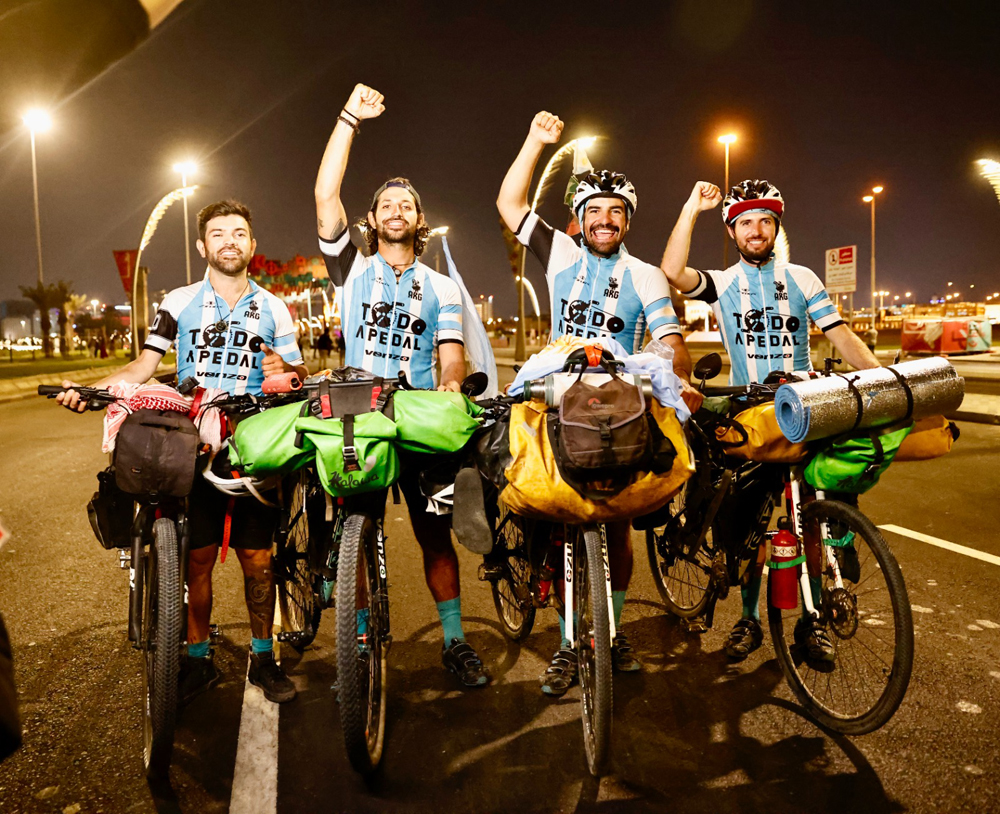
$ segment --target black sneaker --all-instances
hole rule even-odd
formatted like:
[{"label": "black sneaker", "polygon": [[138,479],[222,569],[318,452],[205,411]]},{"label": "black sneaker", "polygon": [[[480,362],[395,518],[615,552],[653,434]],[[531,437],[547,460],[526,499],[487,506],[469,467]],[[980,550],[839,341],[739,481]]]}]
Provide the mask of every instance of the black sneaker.
[{"label": "black sneaker", "polygon": [[565,694],[568,689],[577,681],[578,663],[577,654],[570,648],[561,648],[553,655],[550,665],[540,679],[541,690],[544,694],[554,697],[559,697]]},{"label": "black sneaker", "polygon": [[611,643],[612,665],[614,670],[618,672],[629,672],[641,670],[641,663],[635,654],[634,650],[624,635],[619,633]]},{"label": "black sneaker", "polygon": [[761,646],[763,639],[763,632],[759,622],[752,618],[744,618],[739,620],[731,631],[724,647],[724,651],[729,658],[736,661],[743,661],[751,653]]},{"label": "black sneaker", "polygon": [[214,664],[212,652],[206,657],[192,657],[185,655],[181,657],[179,672],[178,702],[181,707],[185,706],[201,693],[210,689],[219,683],[221,676]]},{"label": "black sneaker", "polygon": [[834,647],[823,625],[817,620],[800,618],[796,624],[793,633],[794,641],[801,647],[805,648],[808,660],[818,662],[835,662],[836,655]]},{"label": "black sneaker", "polygon": [[481,661],[474,649],[466,642],[453,638],[449,646],[442,648],[442,663],[450,671],[456,674],[464,687],[474,688],[484,686],[488,683],[489,678]]},{"label": "black sneaker", "polygon": [[264,696],[270,701],[276,703],[282,703],[290,701],[295,698],[297,692],[292,682],[285,674],[282,668],[275,660],[273,652],[267,652],[259,654],[251,653],[248,680],[263,691]]}]

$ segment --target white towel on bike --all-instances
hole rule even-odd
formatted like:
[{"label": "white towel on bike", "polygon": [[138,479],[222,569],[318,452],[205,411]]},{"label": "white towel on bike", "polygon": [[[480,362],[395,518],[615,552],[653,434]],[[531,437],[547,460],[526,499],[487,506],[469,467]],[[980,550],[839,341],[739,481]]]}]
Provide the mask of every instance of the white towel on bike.
[{"label": "white towel on bike", "polygon": [[[116,435],[127,416],[140,409],[170,410],[190,414],[194,401],[193,397],[182,395],[175,388],[162,384],[135,384],[122,381],[108,386],[107,390],[121,400],[108,406],[105,413],[103,429],[102,452],[109,453],[114,450]],[[219,409],[211,406],[212,400],[226,392],[213,388],[204,390],[198,414],[194,419],[201,440],[215,451],[221,447],[226,427],[225,417]]]}]

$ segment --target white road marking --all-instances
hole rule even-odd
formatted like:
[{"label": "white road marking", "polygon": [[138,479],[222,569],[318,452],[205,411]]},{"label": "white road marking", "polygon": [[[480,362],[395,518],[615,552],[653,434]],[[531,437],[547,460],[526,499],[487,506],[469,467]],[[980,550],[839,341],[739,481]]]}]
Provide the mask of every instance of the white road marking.
[{"label": "white road marking", "polygon": [[917,613],[930,614],[934,612],[932,608],[929,608],[917,605],[911,605],[911,610]]},{"label": "white road marking", "polygon": [[967,629],[973,631],[981,631],[984,629],[978,625],[974,624],[969,624],[968,626],[967,624]]},{"label": "white road marking", "polygon": [[278,737],[279,705],[268,701],[261,690],[247,681],[245,688],[230,806],[230,814],[272,814],[276,813],[278,771]]},{"label": "white road marking", "polygon": [[957,709],[960,711],[972,714],[978,714],[982,712],[982,708],[973,703],[965,701],[959,701],[956,705]]},{"label": "white road marking", "polygon": [[976,623],[982,627],[988,629],[1000,629],[1000,625],[990,620],[981,619],[977,619]]},{"label": "white road marking", "polygon": [[879,525],[881,529],[967,556],[989,563],[1000,566],[1000,557],[968,547],[954,543],[892,524]]}]

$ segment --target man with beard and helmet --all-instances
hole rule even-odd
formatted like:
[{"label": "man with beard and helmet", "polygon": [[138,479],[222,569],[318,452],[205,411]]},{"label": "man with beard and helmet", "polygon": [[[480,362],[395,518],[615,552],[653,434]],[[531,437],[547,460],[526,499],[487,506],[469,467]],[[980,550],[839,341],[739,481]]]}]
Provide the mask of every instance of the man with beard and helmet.
[{"label": "man with beard and helmet", "polygon": [[[378,117],[384,110],[382,94],[360,83],[355,87],[335,124],[318,171],[315,188],[319,241],[331,281],[338,288],[346,364],[389,378],[404,372],[410,384],[420,388],[434,388],[436,356],[441,368],[440,390],[458,391],[465,372],[461,291],[455,282],[418,261],[429,233],[420,197],[406,178],[391,178],[376,191],[365,219],[360,225],[370,252],[367,257],[351,242],[346,211],[340,195],[351,145],[363,121]],[[415,536],[422,550],[426,583],[436,603],[443,630],[442,662],[465,687],[482,687],[489,681],[483,664],[467,640],[462,626],[458,561],[451,539],[450,517],[427,512],[427,500],[421,493],[416,469],[404,460],[399,485],[405,498]]]},{"label": "man with beard and helmet", "polygon": [[[246,271],[256,248],[249,209],[236,201],[224,200],[205,207],[198,215],[199,239],[195,245],[208,266],[203,281],[170,291],[158,309],[140,355],[121,370],[94,384],[95,388],[121,382],[141,384],[152,378],[164,354],[176,344],[178,381],[194,377],[202,387],[222,389],[232,394],[261,394],[264,377],[293,370],[302,378],[308,374],[296,341],[293,322],[285,303],[250,280]],[[271,567],[272,536],[278,521],[278,511],[255,500],[244,500],[237,511],[230,511],[228,497],[197,476],[189,496],[190,548],[188,571],[189,612],[187,653],[181,665],[180,702],[184,704],[219,682],[220,676],[211,656],[209,631],[212,602],[212,573],[229,514],[231,539],[244,573],[246,601],[251,623],[251,653],[248,677],[273,703],[293,700],[296,689],[274,658],[271,641],[276,588]],[[68,407],[81,410],[85,407],[75,389],[56,397]]]},{"label": "man with beard and helmet", "polygon": [[[621,174],[604,171],[590,173],[579,181],[571,204],[580,223],[582,244],[543,221],[528,205],[527,193],[534,168],[546,144],[558,142],[564,125],[559,118],[543,110],[533,118],[527,138],[502,183],[496,204],[505,223],[542,263],[548,283],[553,323],[552,340],[567,334],[597,339],[613,337],[632,353],[640,350],[647,327],[652,337],[672,346],[674,371],[682,381],[684,402],[694,411],[701,404],[701,395],[690,387],[690,358],[683,340],[678,319],[671,304],[669,287],[658,269],[631,256],[623,245],[638,201],[633,185]],[[613,665],[617,671],[636,671],[642,667],[619,625],[632,567],[630,521],[607,523],[612,596],[618,633],[613,644]],[[554,696],[563,695],[576,678],[578,658],[565,637],[541,680],[543,693]]]},{"label": "man with beard and helmet", "polygon": [[[723,201],[722,218],[741,255],[738,263],[722,271],[701,271],[686,267],[692,231],[699,213],[716,207],[723,198],[717,185],[698,181],[685,204],[665,249],[661,267],[667,278],[684,295],[710,304],[720,327],[723,343],[730,358],[730,385],[740,385],[763,382],[771,371],[812,371],[809,342],[809,319],[826,334],[845,360],[858,370],[879,367],[874,355],[843,321],[817,275],[806,267],[776,261],[773,250],[784,209],[781,193],[766,180],[747,180],[733,187]],[[762,546],[757,566],[743,590],[743,613],[727,640],[725,651],[733,660],[742,660],[761,645],[763,638],[758,607],[764,551]],[[817,623],[796,632],[805,643],[811,658],[829,661],[835,653],[824,627]]]}]

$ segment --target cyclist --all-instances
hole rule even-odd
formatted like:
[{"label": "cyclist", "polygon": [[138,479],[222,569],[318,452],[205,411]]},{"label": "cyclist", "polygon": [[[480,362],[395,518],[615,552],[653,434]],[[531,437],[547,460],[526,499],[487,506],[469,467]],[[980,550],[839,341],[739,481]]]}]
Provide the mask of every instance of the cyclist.
[{"label": "cyclist", "polygon": [[[632,184],[621,174],[604,171],[590,173],[579,181],[571,206],[581,225],[581,244],[548,224],[529,208],[527,194],[534,168],[546,144],[558,142],[564,126],[560,118],[543,110],[534,117],[525,141],[502,183],[496,204],[505,223],[545,267],[553,319],[552,340],[564,335],[615,338],[633,353],[639,351],[647,326],[654,340],[662,340],[674,349],[674,371],[682,381],[684,399],[693,412],[701,403],[701,394],[689,387],[691,363],[670,298],[669,287],[656,267],[642,262],[630,255],[623,245],[638,200]],[[632,551],[629,521],[607,524],[613,607],[618,634],[612,645],[614,668],[626,672],[642,669],[640,663],[619,625],[632,568]],[[562,696],[576,678],[577,658],[565,637],[541,680],[544,694]]]},{"label": "cyclist", "polygon": [[[303,377],[308,374],[296,342],[292,320],[285,303],[248,279],[247,268],[255,250],[250,211],[241,203],[225,199],[206,207],[198,213],[199,238],[196,245],[208,267],[203,281],[171,291],[160,304],[139,358],[94,385],[100,388],[116,382],[143,383],[150,379],[170,345],[176,345],[178,380],[194,376],[203,387],[219,388],[233,394],[260,394],[264,377],[291,370]],[[248,678],[273,703],[293,700],[296,689],[275,659],[272,650],[272,628],[276,589],[271,568],[272,539],[278,512],[254,500],[246,500],[238,512],[228,512],[228,498],[201,478],[196,478],[189,500],[190,529],[188,643],[180,674],[180,700],[182,704],[218,683],[220,676],[212,657],[209,626],[212,603],[212,573],[229,514],[231,518],[231,538],[244,574],[246,602],[251,624],[251,652]],[[85,409],[78,393],[71,389],[57,399],[72,409]],[[62,386],[74,387],[68,380]]]},{"label": "cyclist", "polygon": [[[346,364],[389,378],[404,372],[410,383],[419,388],[435,387],[435,355],[441,366],[440,390],[459,391],[465,371],[461,292],[455,282],[418,261],[429,235],[420,197],[407,178],[391,178],[376,191],[365,219],[359,224],[370,252],[367,257],[351,242],[346,212],[340,196],[350,148],[363,120],[376,118],[384,111],[383,96],[374,89],[358,83],[341,112],[328,142],[318,173],[315,190],[320,247],[340,299]],[[403,464],[399,486],[405,497],[414,534],[422,550],[426,583],[435,601],[443,629],[442,662],[465,687],[483,687],[489,680],[481,660],[467,640],[461,621],[460,585],[457,556],[451,540],[449,516],[428,513],[426,500],[419,488],[417,466]]]},{"label": "cyclist", "polygon": [[[707,182],[696,183],[668,240],[661,266],[671,284],[687,296],[711,304],[731,363],[730,385],[763,382],[771,371],[807,371],[812,369],[809,348],[809,319],[823,331],[847,362],[860,370],[879,366],[874,355],[843,321],[817,275],[806,267],[776,261],[773,250],[785,204],[779,190],[765,180],[747,180],[733,187],[723,201],[719,187]],[[694,223],[701,212],[714,208],[722,201],[722,218],[741,255],[737,263],[722,271],[700,271],[686,266]],[[764,554],[763,546],[748,584],[742,588],[743,612],[724,645],[726,654],[734,660],[743,660],[763,643],[758,604]],[[835,651],[822,624],[803,621],[795,636],[806,643],[811,659],[832,660]]]}]

